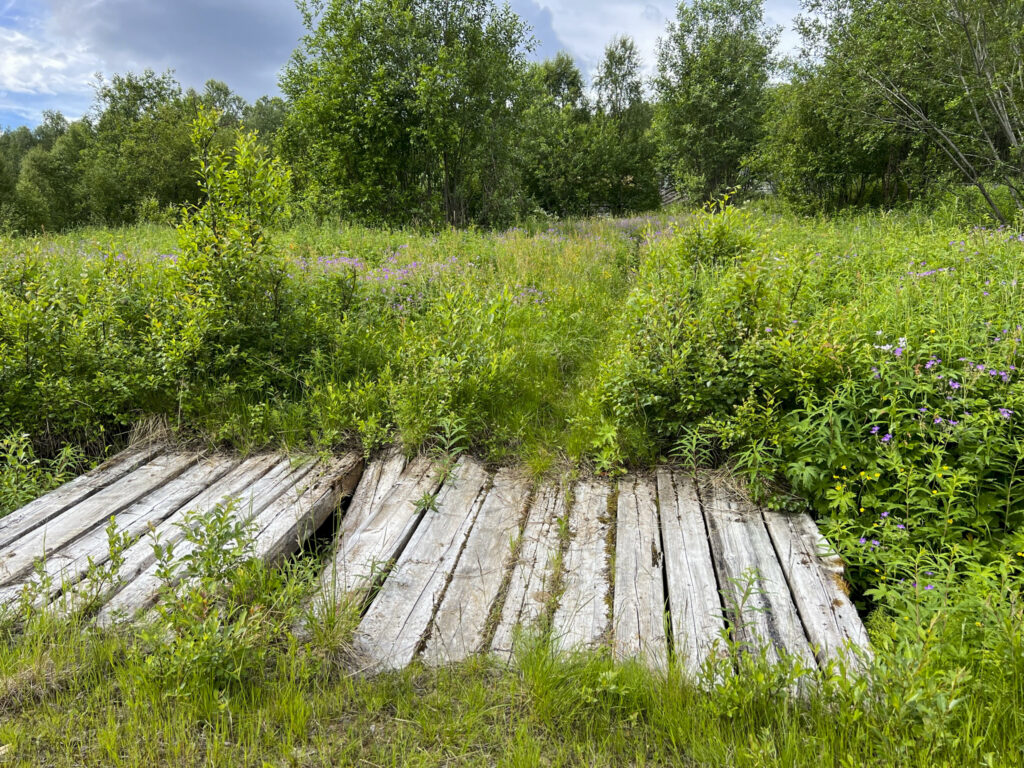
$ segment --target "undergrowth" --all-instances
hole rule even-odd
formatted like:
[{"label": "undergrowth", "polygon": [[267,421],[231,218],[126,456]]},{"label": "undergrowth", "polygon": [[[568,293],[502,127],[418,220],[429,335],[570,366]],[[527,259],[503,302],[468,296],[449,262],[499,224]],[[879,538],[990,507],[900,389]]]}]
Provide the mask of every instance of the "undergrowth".
[{"label": "undergrowth", "polygon": [[[0,241],[0,435],[0,515],[44,491],[122,440],[141,418],[161,418],[180,435],[247,451],[266,446],[375,449],[390,442],[526,465],[536,475],[585,469],[614,474],[669,458],[691,466],[728,465],[764,506],[813,510],[840,553],[877,647],[873,687],[837,675],[803,702],[779,694],[771,674],[753,669],[707,698],[677,679],[658,680],[598,657],[563,663],[539,651],[522,659],[518,672],[495,670],[480,661],[452,672],[413,671],[379,681],[324,676],[315,651],[261,618],[242,639],[231,634],[247,612],[218,589],[194,604],[191,590],[170,601],[163,629],[182,639],[195,629],[230,645],[204,659],[194,637],[179,646],[184,668],[139,637],[42,619],[7,634],[4,668],[13,708],[0,733],[43,762],[69,762],[84,749],[93,762],[320,761],[439,762],[439,745],[466,745],[456,760],[582,763],[796,764],[827,759],[837,765],[1014,762],[1021,736],[1021,585],[1024,574],[1024,523],[1021,237],[1005,229],[967,229],[914,211],[811,220],[738,205],[638,220],[599,219],[503,232],[371,230],[347,226],[285,227],[287,176],[245,135],[228,155],[208,149],[209,117],[194,127],[207,200],[186,214],[177,232],[154,228]],[[290,593],[292,575],[251,574],[250,596]],[[547,679],[568,681],[561,708],[545,709]],[[198,688],[190,695],[168,693],[172,679]],[[88,740],[67,719],[90,724]],[[202,576],[178,580],[192,590]]]},{"label": "undergrowth", "polygon": [[51,459],[38,458],[33,442],[27,433],[11,433],[0,439],[0,518],[26,504],[46,492],[73,478],[84,462],[81,451],[75,445],[66,445]]}]

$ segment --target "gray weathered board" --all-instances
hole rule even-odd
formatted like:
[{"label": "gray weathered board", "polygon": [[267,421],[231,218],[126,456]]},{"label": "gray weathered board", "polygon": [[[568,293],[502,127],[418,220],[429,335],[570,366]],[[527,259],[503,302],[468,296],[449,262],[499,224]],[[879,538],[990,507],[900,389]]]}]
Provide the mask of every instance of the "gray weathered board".
[{"label": "gray weathered board", "polygon": [[[561,651],[604,648],[619,660],[635,659],[661,671],[675,668],[695,676],[732,647],[763,654],[772,662],[789,656],[812,668],[869,654],[865,630],[845,591],[841,564],[810,517],[759,510],[721,480],[668,467],[611,481],[598,478],[534,484],[512,469],[491,470],[467,456],[448,466],[424,456],[408,459],[395,449],[365,463],[353,453],[320,460],[311,457],[206,455],[153,444],[136,446],[0,520],[0,607],[28,598],[38,607],[92,611],[100,624],[140,615],[158,601],[163,587],[153,543],[173,544],[178,559],[193,551],[187,526],[199,524],[196,514],[228,503],[235,517],[249,522],[255,555],[271,565],[299,551],[313,534],[333,520],[334,547],[325,560],[314,608],[342,605],[360,613],[353,645],[367,670],[397,669],[419,658],[429,664],[447,664],[487,651],[507,662],[525,637],[546,638]],[[110,526],[126,542],[117,561],[110,561]]]}]

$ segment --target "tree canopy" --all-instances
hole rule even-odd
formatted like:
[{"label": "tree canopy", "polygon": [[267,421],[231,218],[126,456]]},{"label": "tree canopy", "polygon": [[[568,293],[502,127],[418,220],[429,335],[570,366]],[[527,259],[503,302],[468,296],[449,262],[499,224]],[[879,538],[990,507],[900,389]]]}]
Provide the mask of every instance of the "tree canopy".
[{"label": "tree canopy", "polygon": [[249,103],[224,83],[210,79],[201,90],[183,88],[170,72],[123,73],[98,82],[94,109],[77,121],[49,111],[37,127],[0,131],[0,229],[25,231],[180,218],[181,206],[199,202],[198,167],[189,150],[189,126],[203,107],[217,114],[214,142],[230,149],[241,131],[255,130],[261,144],[288,164],[296,215],[388,225],[503,226],[532,216],[555,217],[629,213],[658,207],[662,189],[673,188],[689,203],[701,203],[738,186],[743,196],[768,194],[807,212],[869,205],[889,207],[919,201],[942,206],[949,196],[1005,225],[1024,216],[1024,0],[805,0],[797,25],[803,49],[786,60],[776,55],[779,30],[765,22],[764,0],[681,0],[657,45],[654,76],[645,77],[641,51],[626,33],[609,40],[602,58],[586,73],[566,51],[537,62],[530,27],[508,7],[494,0],[296,0],[307,28],[280,77],[282,96],[267,95]]}]

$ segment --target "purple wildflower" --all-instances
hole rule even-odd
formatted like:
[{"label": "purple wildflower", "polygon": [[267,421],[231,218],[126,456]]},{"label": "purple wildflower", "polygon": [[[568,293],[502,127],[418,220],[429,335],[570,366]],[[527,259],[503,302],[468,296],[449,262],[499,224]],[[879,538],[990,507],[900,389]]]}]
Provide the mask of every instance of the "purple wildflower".
[{"label": "purple wildflower", "polygon": [[888,433],[886,433],[881,439],[882,442],[887,443],[892,440],[892,434]]}]

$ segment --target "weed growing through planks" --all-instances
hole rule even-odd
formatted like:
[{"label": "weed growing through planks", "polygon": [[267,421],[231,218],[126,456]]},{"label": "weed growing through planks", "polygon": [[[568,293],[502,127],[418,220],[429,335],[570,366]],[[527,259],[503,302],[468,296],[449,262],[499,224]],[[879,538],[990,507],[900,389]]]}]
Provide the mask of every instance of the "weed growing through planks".
[{"label": "weed growing through planks", "polygon": [[438,493],[431,493],[427,492],[415,502],[416,515],[422,515],[428,513],[435,513],[438,511],[437,504]]},{"label": "weed growing through planks", "polygon": [[125,561],[124,552],[135,542],[127,532],[118,530],[116,518],[111,517],[105,529],[107,540],[107,553],[99,562],[90,554],[87,559],[87,568],[81,580],[75,584],[66,583],[59,585],[61,593],[57,603],[61,610],[71,611],[84,617],[91,616],[111,593],[122,586],[121,568]]},{"label": "weed growing through planks", "polygon": [[270,662],[274,642],[284,642],[298,617],[299,582],[285,572],[271,569],[253,555],[253,527],[235,498],[203,512],[190,511],[180,525],[183,545],[153,541],[158,573],[162,583],[155,621],[143,625],[140,642],[135,650],[150,680],[159,685],[167,696],[184,698],[208,716],[245,683],[257,678]]}]

